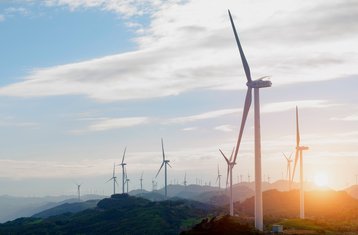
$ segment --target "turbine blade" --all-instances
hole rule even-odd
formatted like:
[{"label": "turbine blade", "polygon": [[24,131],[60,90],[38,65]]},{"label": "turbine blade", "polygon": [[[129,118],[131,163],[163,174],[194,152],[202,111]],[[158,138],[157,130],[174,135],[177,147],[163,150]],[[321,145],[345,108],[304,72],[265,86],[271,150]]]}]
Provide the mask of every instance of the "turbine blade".
[{"label": "turbine blade", "polygon": [[113,177],[111,178],[107,181],[104,183],[107,183],[113,179]]},{"label": "turbine blade", "polygon": [[233,149],[231,153],[230,159],[229,159],[231,163],[232,161],[233,156],[235,149],[235,147],[233,147]]},{"label": "turbine blade", "polygon": [[299,128],[298,113],[298,108],[296,105],[296,146],[297,148],[300,144],[300,137]]},{"label": "turbine blade", "polygon": [[290,161],[293,153],[292,151],[289,157],[289,159]]},{"label": "turbine blade", "polygon": [[251,104],[252,98],[252,88],[249,87],[247,91],[246,97],[245,100],[244,108],[243,113],[240,130],[237,142],[234,157],[234,161],[232,162],[236,163],[236,160],[240,145],[244,129],[246,121]]},{"label": "turbine blade", "polygon": [[124,162],[125,155],[126,153],[126,148],[128,147],[125,147],[122,159],[122,165]]},{"label": "turbine blade", "polygon": [[219,149],[220,152],[229,166],[230,162],[221,150]]},{"label": "turbine blade", "polygon": [[287,157],[285,153],[283,153],[284,156],[287,160],[288,162],[289,160]]},{"label": "turbine blade", "polygon": [[231,14],[229,10],[228,11],[232,27],[234,32],[235,38],[237,43],[241,58],[242,62],[245,72],[247,79],[248,82],[250,82],[252,81],[251,76],[250,69],[247,61],[245,56],[240,42],[239,39],[234,23]]},{"label": "turbine blade", "polygon": [[294,166],[292,176],[292,183],[294,178],[296,166],[298,161],[299,155],[299,150],[298,149],[296,150],[295,159]]},{"label": "turbine blade", "polygon": [[172,167],[169,163],[168,161],[166,164],[169,165],[170,168],[172,168]]},{"label": "turbine blade", "polygon": [[155,177],[156,179],[157,177],[160,172],[160,171],[162,168],[165,162],[162,162],[161,166],[158,171]]},{"label": "turbine blade", "polygon": [[165,161],[165,156],[163,142],[163,138],[161,138],[162,149],[163,161]]}]

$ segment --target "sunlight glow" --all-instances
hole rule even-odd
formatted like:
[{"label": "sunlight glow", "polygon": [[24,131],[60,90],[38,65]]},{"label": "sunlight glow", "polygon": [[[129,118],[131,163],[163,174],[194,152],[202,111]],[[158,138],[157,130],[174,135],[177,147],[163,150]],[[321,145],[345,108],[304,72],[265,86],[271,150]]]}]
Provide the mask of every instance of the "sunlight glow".
[{"label": "sunlight glow", "polygon": [[316,174],[315,173],[314,180],[315,184],[320,187],[327,186],[328,184],[328,178],[326,174],[321,172],[320,172]]}]

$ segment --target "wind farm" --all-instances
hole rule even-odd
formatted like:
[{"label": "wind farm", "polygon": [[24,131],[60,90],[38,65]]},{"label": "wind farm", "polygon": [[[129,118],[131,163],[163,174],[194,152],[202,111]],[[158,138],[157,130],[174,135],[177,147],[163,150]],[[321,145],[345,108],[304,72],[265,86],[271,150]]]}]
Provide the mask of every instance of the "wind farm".
[{"label": "wind farm", "polygon": [[0,61],[0,193],[0,234],[260,234],[354,234],[358,231],[357,110],[358,61],[357,32],[358,9],[355,3],[347,1],[289,2],[283,0],[242,2],[230,0],[216,1],[121,1],[17,1],[0,3],[0,29],[2,37]]}]

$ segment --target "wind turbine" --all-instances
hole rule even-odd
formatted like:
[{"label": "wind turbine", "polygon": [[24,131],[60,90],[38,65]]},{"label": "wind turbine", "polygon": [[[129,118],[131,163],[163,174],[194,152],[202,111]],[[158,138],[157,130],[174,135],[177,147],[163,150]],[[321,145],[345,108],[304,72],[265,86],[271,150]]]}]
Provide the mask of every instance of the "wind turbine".
[{"label": "wind turbine", "polygon": [[298,112],[298,108],[296,105],[296,149],[295,160],[292,177],[292,182],[295,174],[295,171],[298,159],[300,159],[300,218],[303,219],[304,219],[304,185],[303,166],[303,159],[302,154],[303,150],[308,150],[309,148],[310,147],[302,146],[300,144],[300,136],[299,127]]},{"label": "wind turbine", "polygon": [[222,174],[221,176],[219,169],[219,164],[218,166],[218,173],[216,182],[220,183],[219,184],[218,187],[219,185],[219,191],[221,188],[221,178]]},{"label": "wind turbine", "polygon": [[140,187],[141,193],[143,190],[143,186],[142,188],[143,184],[142,186],[143,176],[143,172],[142,172],[140,180]]},{"label": "wind turbine", "polygon": [[115,188],[116,184],[118,185],[117,181],[117,177],[115,175],[115,163],[113,166],[113,173],[112,178],[109,179],[106,183],[112,180],[113,180],[113,194],[115,194],[116,186]]},{"label": "wind turbine", "polygon": [[291,171],[291,166],[292,160],[291,156],[292,158],[292,152],[288,158],[284,152],[283,154],[284,156],[287,161],[287,170],[286,177],[288,177],[288,188],[290,192],[292,184],[291,179],[292,178]]},{"label": "wind turbine", "polygon": [[229,160],[223,152],[219,149],[220,152],[224,158],[227,164],[227,181],[226,181],[227,183],[230,176],[230,215],[233,216],[234,214],[233,204],[232,185],[233,182],[232,177],[232,172],[233,168],[236,163],[232,160],[235,147],[233,149]]},{"label": "wind turbine", "polygon": [[122,168],[122,194],[126,193],[125,192],[125,169],[126,163],[124,163],[125,153],[126,155],[126,148],[128,147],[125,147],[123,155],[121,164],[119,164]]},{"label": "wind turbine", "polygon": [[125,176],[126,176],[125,182],[127,187],[127,195],[129,192],[129,183],[130,179],[128,177],[126,172]]},{"label": "wind turbine", "polygon": [[187,184],[186,173],[185,171],[184,182],[183,182],[185,187],[186,189]]},{"label": "wind turbine", "polygon": [[261,170],[262,172],[261,163],[261,144],[260,121],[260,113],[259,90],[260,88],[271,87],[272,83],[268,80],[263,80],[268,77],[262,77],[256,80],[252,80],[249,66],[240,43],[238,35],[230,12],[228,9],[228,11],[232,27],[238,47],[246,76],[248,89],[246,95],[241,125],[237,143],[236,146],[234,161],[236,161],[237,154],[239,149],[245,124],[251,104],[252,96],[252,89],[254,89],[254,116],[255,122],[254,126],[255,132],[255,226],[258,230],[263,231],[263,219],[262,196],[262,181]]},{"label": "wind turbine", "polygon": [[78,201],[80,201],[80,188],[82,184],[77,184],[76,182],[78,196]]},{"label": "wind turbine", "polygon": [[168,164],[170,168],[172,166],[168,163],[171,161],[165,159],[165,156],[163,143],[163,139],[161,139],[162,148],[162,152],[163,160],[161,166],[158,171],[156,175],[156,178],[160,172],[160,171],[164,165],[165,175],[165,197],[167,197],[167,166]]}]

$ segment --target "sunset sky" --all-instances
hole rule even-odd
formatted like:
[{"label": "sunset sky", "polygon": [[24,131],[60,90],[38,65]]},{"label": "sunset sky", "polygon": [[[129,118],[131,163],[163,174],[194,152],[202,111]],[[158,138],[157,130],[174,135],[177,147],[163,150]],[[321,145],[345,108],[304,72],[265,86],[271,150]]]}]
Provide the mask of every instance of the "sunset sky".
[{"label": "sunset sky", "polygon": [[[164,147],[173,168],[169,170],[169,182],[176,180],[182,182],[186,171],[189,183],[195,183],[196,177],[215,185],[217,163],[224,174],[226,167],[218,148],[229,154],[236,141],[246,90],[246,80],[227,12],[231,10],[254,79],[267,75],[271,77],[272,88],[261,89],[261,122],[263,175],[271,177],[271,181],[280,180],[286,173],[286,163],[281,152],[289,154],[295,150],[295,105],[299,107],[302,144],[311,148],[304,153],[305,180],[312,181],[319,175],[327,177],[330,188],[341,189],[353,184],[358,173],[358,3],[353,0],[325,0],[309,1],[287,0],[254,1],[244,0],[131,0],[40,0],[12,1],[0,0],[0,194],[43,196],[75,193],[76,187],[72,182],[82,182],[84,192],[94,191],[109,194],[113,188],[106,181],[111,177],[113,162],[120,163],[123,151],[127,145],[128,176],[131,180],[130,189],[138,188],[140,175],[144,171],[144,187],[151,190],[151,182],[161,164],[160,138],[164,137]],[[234,169],[234,176],[250,174],[254,178],[253,112],[251,108],[245,130],[237,164]],[[163,175],[158,176],[158,187],[163,186]]]}]

